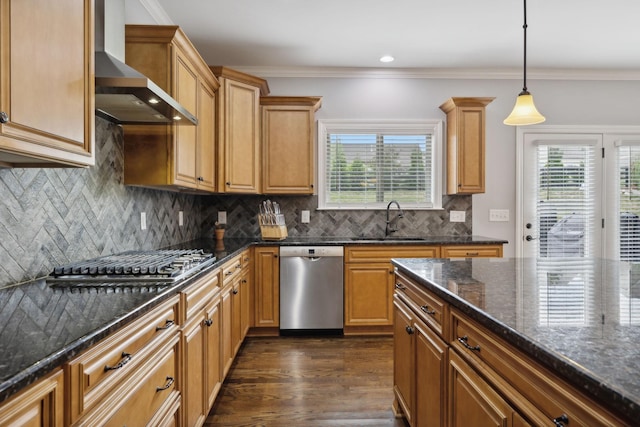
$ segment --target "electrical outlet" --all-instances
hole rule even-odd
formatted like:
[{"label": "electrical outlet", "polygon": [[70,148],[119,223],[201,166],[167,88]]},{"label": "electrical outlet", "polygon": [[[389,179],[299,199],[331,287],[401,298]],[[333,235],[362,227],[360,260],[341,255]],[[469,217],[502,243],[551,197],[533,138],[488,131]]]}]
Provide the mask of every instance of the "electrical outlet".
[{"label": "electrical outlet", "polygon": [[466,211],[450,211],[450,222],[465,222],[466,215]]},{"label": "electrical outlet", "polygon": [[218,223],[221,224],[226,224],[227,222],[227,215],[226,211],[219,211],[218,214]]},{"label": "electrical outlet", "polygon": [[302,210],[301,213],[301,222],[304,223],[309,223],[310,221],[310,211],[308,210]]},{"label": "electrical outlet", "polygon": [[141,230],[145,230],[147,229],[146,218],[146,214],[145,212],[141,212],[140,217],[140,224]]},{"label": "electrical outlet", "polygon": [[184,224],[184,216],[183,211],[179,211],[178,220],[179,226],[183,226]]},{"label": "electrical outlet", "polygon": [[509,221],[509,217],[510,211],[507,209],[490,209],[489,214],[489,221],[492,222],[507,222]]}]

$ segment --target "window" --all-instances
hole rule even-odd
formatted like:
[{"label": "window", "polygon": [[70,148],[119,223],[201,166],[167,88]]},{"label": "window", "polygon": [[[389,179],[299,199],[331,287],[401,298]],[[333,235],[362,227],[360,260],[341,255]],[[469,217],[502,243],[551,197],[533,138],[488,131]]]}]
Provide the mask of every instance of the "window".
[{"label": "window", "polygon": [[439,209],[442,205],[441,165],[442,161],[442,121],[342,121],[326,120],[319,122],[319,175],[318,184],[319,209],[385,209],[390,201],[395,200],[407,209]]}]

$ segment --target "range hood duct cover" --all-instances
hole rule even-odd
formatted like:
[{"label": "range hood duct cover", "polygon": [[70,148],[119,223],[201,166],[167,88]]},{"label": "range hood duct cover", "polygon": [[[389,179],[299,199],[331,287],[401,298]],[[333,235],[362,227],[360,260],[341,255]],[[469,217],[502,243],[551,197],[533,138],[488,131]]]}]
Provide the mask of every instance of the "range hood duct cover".
[{"label": "range hood duct cover", "polygon": [[175,124],[196,125],[197,121],[196,117],[147,77],[126,64],[119,56],[124,56],[124,2],[120,0],[96,0],[95,25],[95,76],[96,96],[95,103],[96,115],[119,124],[155,124],[160,125]]}]

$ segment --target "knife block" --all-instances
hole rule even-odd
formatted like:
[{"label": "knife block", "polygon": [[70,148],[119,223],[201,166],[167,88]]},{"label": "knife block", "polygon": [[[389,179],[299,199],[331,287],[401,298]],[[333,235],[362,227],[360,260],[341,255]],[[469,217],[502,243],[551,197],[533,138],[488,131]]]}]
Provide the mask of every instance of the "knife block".
[{"label": "knife block", "polygon": [[288,235],[287,228],[283,214],[259,214],[258,217],[262,239],[265,240],[284,240]]}]

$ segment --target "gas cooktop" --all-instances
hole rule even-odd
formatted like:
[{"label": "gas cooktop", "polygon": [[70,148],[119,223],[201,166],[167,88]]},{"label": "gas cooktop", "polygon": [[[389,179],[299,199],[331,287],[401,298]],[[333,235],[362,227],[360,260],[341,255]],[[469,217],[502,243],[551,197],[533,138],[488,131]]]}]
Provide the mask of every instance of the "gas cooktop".
[{"label": "gas cooktop", "polygon": [[105,283],[114,282],[174,282],[190,276],[212,264],[216,260],[215,256],[200,249],[194,250],[166,250],[130,251],[72,263],[54,268],[46,282],[101,282]]}]

